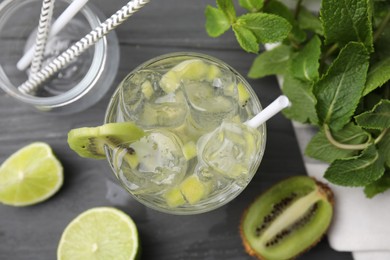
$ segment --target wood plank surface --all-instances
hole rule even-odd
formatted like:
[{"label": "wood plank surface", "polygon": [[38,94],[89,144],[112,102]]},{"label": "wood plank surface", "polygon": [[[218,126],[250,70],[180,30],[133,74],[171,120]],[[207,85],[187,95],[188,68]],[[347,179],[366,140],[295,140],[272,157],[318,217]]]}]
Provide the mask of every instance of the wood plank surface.
[{"label": "wood plank surface", "polygon": [[[246,53],[239,48],[231,31],[216,39],[208,37],[204,28],[204,11],[207,4],[216,5],[212,0],[153,0],[116,30],[120,43],[121,60],[117,77],[107,94],[99,103],[88,109],[75,115],[52,116],[37,112],[25,105],[19,103],[0,89],[0,163],[4,161],[9,155],[21,147],[35,141],[43,141],[49,143],[57,156],[63,164],[65,179],[63,187],[54,197],[38,205],[19,208],[0,205],[0,259],[5,260],[37,259],[38,260],[55,259],[58,242],[63,230],[72,219],[83,211],[96,206],[113,206],[123,210],[133,218],[139,229],[143,255],[142,259],[149,260],[156,259],[161,260],[222,259],[226,260],[251,259],[244,251],[239,235],[238,228],[242,213],[254,198],[278,181],[289,176],[306,174],[304,168],[291,123],[281,115],[277,115],[267,123],[267,145],[265,155],[257,174],[244,192],[229,204],[211,212],[192,216],[175,216],[158,212],[145,207],[133,199],[112,181],[111,172],[106,162],[81,158],[71,151],[66,142],[67,132],[75,127],[100,125],[103,121],[104,113],[112,92],[124,76],[141,63],[158,55],[179,51],[198,52],[211,55],[228,63],[243,75],[247,73],[255,55]],[[249,80],[264,107],[281,93],[274,77],[268,77],[260,80]],[[348,260],[353,258],[349,253],[336,252],[331,250],[325,238],[314,248],[299,259],[317,259]],[[121,7],[126,1],[90,0],[94,4],[108,16]]]}]

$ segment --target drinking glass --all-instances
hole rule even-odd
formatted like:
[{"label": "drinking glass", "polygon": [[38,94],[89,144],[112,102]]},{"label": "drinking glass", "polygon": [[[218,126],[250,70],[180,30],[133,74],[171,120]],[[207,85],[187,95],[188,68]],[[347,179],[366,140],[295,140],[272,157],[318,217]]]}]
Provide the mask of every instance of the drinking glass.
[{"label": "drinking glass", "polygon": [[106,111],[105,123],[132,122],[144,130],[146,135],[136,142],[130,143],[118,143],[116,148],[106,147],[106,156],[113,173],[121,185],[138,201],[151,208],[168,213],[181,215],[203,213],[217,208],[231,201],[245,189],[258,169],[264,153],[266,138],[266,129],[265,124],[250,130],[244,123],[262,110],[261,105],[257,96],[249,84],[238,72],[221,60],[200,53],[170,53],[145,62],[127,75],[114,92]]},{"label": "drinking glass", "polygon": [[[79,112],[91,106],[100,100],[110,87],[116,75],[119,63],[119,49],[118,42],[115,32],[110,33],[60,71],[49,80],[39,87],[36,94],[23,94],[16,88],[29,78],[29,69],[22,71],[17,69],[16,64],[28,49],[35,43],[36,31],[40,15],[42,0],[4,0],[0,5],[0,87],[9,95],[22,104],[26,104],[36,110],[45,112],[49,114],[67,114]],[[63,29],[56,35],[48,40],[44,57],[43,66],[48,63],[106,19],[100,11],[88,2]],[[73,2],[70,0],[57,0],[54,6],[52,22]]]}]

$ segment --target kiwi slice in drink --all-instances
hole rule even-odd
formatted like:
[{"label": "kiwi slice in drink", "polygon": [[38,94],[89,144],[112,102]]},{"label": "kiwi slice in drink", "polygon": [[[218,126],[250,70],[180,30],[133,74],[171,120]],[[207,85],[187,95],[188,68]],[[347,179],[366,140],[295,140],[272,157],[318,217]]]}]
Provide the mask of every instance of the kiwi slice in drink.
[{"label": "kiwi slice in drink", "polygon": [[181,192],[188,203],[192,205],[197,203],[201,200],[205,198],[210,193],[212,188],[211,183],[212,182],[204,182],[200,180],[198,176],[194,175],[192,175],[188,177],[180,184],[180,188]]},{"label": "kiwi slice in drink", "polygon": [[174,187],[170,189],[164,194],[164,196],[165,200],[169,207],[173,207],[172,208],[180,206],[186,203],[186,201],[180,189],[180,187]]},{"label": "kiwi slice in drink", "polygon": [[164,197],[168,206],[173,207],[177,207],[182,205],[186,203],[193,205],[199,202],[208,196],[212,190],[212,183],[209,181],[204,181],[200,180],[198,176],[194,175],[190,175],[185,179],[177,186],[170,189],[164,194]]},{"label": "kiwi slice in drink", "polygon": [[201,60],[197,59],[191,59],[182,62],[173,67],[173,68],[163,75],[160,81],[160,87],[167,93],[171,93],[175,91],[179,87],[182,80],[200,80],[207,76],[212,77],[217,74],[215,69],[209,71],[209,65]]},{"label": "kiwi slice in drink", "polygon": [[241,107],[245,107],[245,106],[250,98],[250,94],[248,90],[246,88],[242,82],[241,82],[237,84],[238,98],[238,102]]},{"label": "kiwi slice in drink", "polygon": [[104,148],[106,145],[111,149],[121,149],[125,152],[124,159],[133,167],[138,164],[134,152],[130,149],[123,146],[124,143],[131,143],[136,141],[145,135],[144,131],[133,123],[129,122],[121,122],[119,123],[110,123],[95,127],[87,127],[72,129],[68,134],[68,143],[71,149],[77,153],[82,157],[97,159],[105,159],[105,152]]},{"label": "kiwi slice in drink", "polygon": [[282,260],[293,259],[318,243],[327,230],[331,222],[333,214],[333,194],[329,187],[307,176],[297,176],[285,180],[278,183],[256,199],[244,213],[240,225],[240,232],[246,251],[251,255],[264,260]]},{"label": "kiwi slice in drink", "polygon": [[182,146],[182,151],[184,156],[187,161],[192,159],[193,158],[197,156],[197,147],[194,141],[190,141]]}]

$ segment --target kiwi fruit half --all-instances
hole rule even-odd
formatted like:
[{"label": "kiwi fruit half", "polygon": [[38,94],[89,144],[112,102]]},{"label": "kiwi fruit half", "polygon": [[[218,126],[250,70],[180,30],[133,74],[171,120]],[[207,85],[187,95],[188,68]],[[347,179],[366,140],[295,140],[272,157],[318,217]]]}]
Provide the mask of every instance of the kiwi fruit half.
[{"label": "kiwi fruit half", "polygon": [[326,232],[331,222],[333,214],[333,194],[329,187],[308,176],[297,176],[285,180],[278,183],[256,199],[243,214],[240,226],[240,233],[246,251],[251,255],[264,260],[282,260],[293,259],[309,249],[318,243]]},{"label": "kiwi fruit half", "polygon": [[[122,122],[118,123],[110,123],[95,127],[87,127],[72,129],[68,134],[68,143],[71,149],[78,153],[82,157],[97,159],[105,159],[105,152],[104,148],[106,144],[110,149],[116,149],[122,146],[122,144],[134,142],[138,140],[145,135],[144,131],[133,123],[131,122]],[[131,151],[128,152],[131,156]]]}]

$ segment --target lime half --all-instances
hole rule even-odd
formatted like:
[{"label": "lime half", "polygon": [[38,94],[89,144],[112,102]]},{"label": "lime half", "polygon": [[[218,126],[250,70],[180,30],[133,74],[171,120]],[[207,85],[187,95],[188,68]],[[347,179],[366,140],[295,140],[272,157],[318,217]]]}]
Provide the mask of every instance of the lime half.
[{"label": "lime half", "polygon": [[57,260],[73,260],[77,259],[90,260],[95,259],[104,260],[119,259],[128,260],[136,258],[139,246],[137,229],[133,221],[128,215],[117,209],[108,207],[98,207],[86,211],[75,218],[65,229],[61,237],[57,251]]},{"label": "lime half", "polygon": [[25,206],[35,204],[45,200],[58,191],[63,182],[63,169],[61,163],[57,160],[48,144],[40,142],[35,142],[20,149],[10,156],[0,167],[0,202],[8,205],[17,206]]}]

